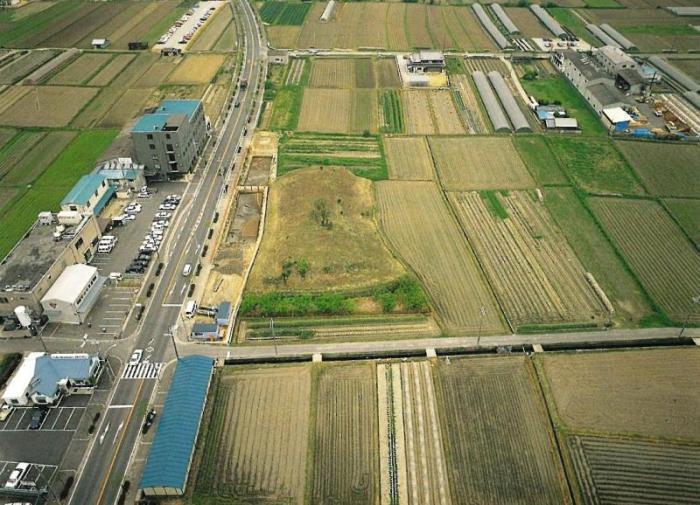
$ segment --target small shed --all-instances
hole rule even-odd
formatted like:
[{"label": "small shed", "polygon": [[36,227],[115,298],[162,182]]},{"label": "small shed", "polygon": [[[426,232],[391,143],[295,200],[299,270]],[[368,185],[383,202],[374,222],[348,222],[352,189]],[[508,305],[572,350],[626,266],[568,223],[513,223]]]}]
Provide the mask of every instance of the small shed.
[{"label": "small shed", "polygon": [[218,306],[216,317],[216,321],[217,325],[221,326],[225,326],[229,324],[229,320],[231,312],[231,302],[221,302]]},{"label": "small shed", "polygon": [[603,116],[605,119],[607,124],[616,132],[620,132],[625,130],[629,127],[632,117],[620,107],[609,108],[603,109]]},{"label": "small shed", "polygon": [[106,49],[110,44],[110,40],[105,38],[94,38],[96,39],[92,39],[91,45],[93,49]]},{"label": "small shed", "polygon": [[191,338],[195,340],[219,340],[219,328],[217,324],[213,323],[195,323],[192,327],[191,334]]}]

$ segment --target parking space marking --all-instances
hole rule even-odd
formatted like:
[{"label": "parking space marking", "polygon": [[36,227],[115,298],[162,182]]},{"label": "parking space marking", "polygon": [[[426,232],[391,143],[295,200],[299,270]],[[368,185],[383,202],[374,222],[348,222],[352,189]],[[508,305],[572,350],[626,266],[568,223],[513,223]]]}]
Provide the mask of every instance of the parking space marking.
[{"label": "parking space marking", "polygon": [[[30,430],[29,425],[29,419],[25,420],[26,415],[34,408],[26,407],[16,408],[10,416],[15,416],[15,412],[21,412],[16,423],[11,426],[7,424],[0,426],[0,431],[11,432],[34,431],[71,432],[78,428],[68,428],[71,418],[75,415],[76,411],[81,411],[86,408],[81,406],[67,407],[51,407],[37,430]],[[64,412],[68,412],[67,418],[59,424],[59,420],[64,417]],[[49,418],[56,416],[51,422],[51,427],[46,427],[48,422]]]},{"label": "parking space marking", "polygon": [[[37,463],[30,463],[30,466],[27,475],[31,477],[34,482],[47,485],[51,483],[58,469],[57,465],[48,465]],[[0,461],[2,464],[2,470],[0,470],[0,477],[5,478],[9,477],[9,473],[21,462],[17,461]],[[37,488],[30,488],[25,486],[19,489],[27,491],[35,490]],[[36,475],[32,475],[32,470],[37,470]],[[43,475],[46,471],[49,475]]]}]

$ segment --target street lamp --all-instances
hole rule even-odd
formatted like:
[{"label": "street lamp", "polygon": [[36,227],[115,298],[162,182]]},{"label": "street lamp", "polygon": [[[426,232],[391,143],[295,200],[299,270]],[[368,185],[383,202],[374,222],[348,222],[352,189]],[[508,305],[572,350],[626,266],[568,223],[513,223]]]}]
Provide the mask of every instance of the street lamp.
[{"label": "street lamp", "polygon": [[684,332],[689,322],[691,316],[694,311],[696,306],[700,303],[700,295],[691,297],[691,305],[689,308],[688,313],[678,335],[678,338],[682,338]]}]

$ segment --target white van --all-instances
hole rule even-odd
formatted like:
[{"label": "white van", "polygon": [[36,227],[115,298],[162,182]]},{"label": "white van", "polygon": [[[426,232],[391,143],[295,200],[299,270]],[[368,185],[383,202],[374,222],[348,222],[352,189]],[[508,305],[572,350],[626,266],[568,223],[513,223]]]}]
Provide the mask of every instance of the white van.
[{"label": "white van", "polygon": [[183,276],[189,276],[192,270],[192,266],[189,263],[184,266],[182,273]]},{"label": "white van", "polygon": [[197,308],[197,304],[195,300],[191,300],[187,302],[187,303],[185,311],[185,316],[188,318],[193,318],[196,313]]}]

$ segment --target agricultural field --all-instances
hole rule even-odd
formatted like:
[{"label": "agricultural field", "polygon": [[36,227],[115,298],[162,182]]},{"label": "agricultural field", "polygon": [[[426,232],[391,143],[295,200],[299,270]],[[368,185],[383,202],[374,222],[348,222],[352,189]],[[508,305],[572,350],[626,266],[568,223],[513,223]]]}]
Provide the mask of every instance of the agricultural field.
[{"label": "agricultural field", "polygon": [[98,92],[99,88],[55,86],[40,86],[38,87],[26,87],[27,92],[20,98],[15,101],[0,114],[0,125],[24,127],[65,127],[78,113]]},{"label": "agricultural field", "polygon": [[355,71],[357,62],[353,59],[315,59],[311,61],[311,73],[309,83],[309,87],[322,88],[346,88],[351,89],[357,87]]},{"label": "agricultural field", "polygon": [[388,170],[390,179],[403,180],[434,180],[434,170],[430,150],[427,142],[424,137],[385,137],[383,141],[385,153],[386,153]]},{"label": "agricultural field", "polygon": [[623,141],[616,144],[652,195],[666,197],[681,197],[700,198],[700,184],[698,184],[698,161],[700,157],[700,146],[654,142],[639,142]]},{"label": "agricultural field", "polygon": [[79,85],[83,84],[87,81],[112,59],[112,55],[105,53],[84,53],[51,78],[48,83],[52,85]]},{"label": "agricultural field", "polygon": [[171,84],[208,84],[213,80],[220,68],[225,63],[225,56],[220,54],[193,54],[187,56],[167,78],[167,82]]},{"label": "agricultural field", "polygon": [[131,54],[118,54],[88,81],[88,86],[100,86],[100,87],[109,85],[114,78],[118,75],[134,60],[135,56]]},{"label": "agricultural field", "polygon": [[301,131],[339,133],[361,133],[365,132],[376,133],[378,121],[377,119],[378,105],[376,90],[307,88],[304,91],[297,129]]},{"label": "agricultural field", "polygon": [[605,198],[591,198],[589,203],[601,224],[653,300],[670,319],[677,322],[688,320],[694,323],[700,322],[700,313],[693,304],[692,297],[697,296],[696,279],[700,278],[700,256],[694,246],[657,202],[649,200],[636,200]]},{"label": "agricultural field", "polygon": [[396,90],[392,89],[382,90],[380,97],[380,123],[381,125],[380,130],[384,133],[402,133],[405,129],[405,122],[401,97],[400,93]]},{"label": "agricultural field", "polygon": [[19,186],[24,186],[33,182],[76,136],[76,132],[53,131],[51,132],[24,132],[18,136],[12,146],[0,151],[0,185]]},{"label": "agricultural field", "polygon": [[664,199],[663,204],[696,246],[700,247],[700,200],[694,199]]},{"label": "agricultural field", "polygon": [[275,25],[302,25],[310,7],[310,3],[300,3],[269,0],[264,2],[260,10],[261,19],[265,23]]},{"label": "agricultural field", "polygon": [[634,195],[642,195],[646,192],[624,157],[618,152],[613,143],[606,139],[560,137],[547,137],[548,143],[560,165],[571,179],[584,190],[592,193]]},{"label": "agricultural field", "polygon": [[592,274],[614,307],[615,314],[608,316],[614,321],[625,326],[634,326],[644,320],[648,321],[654,312],[648,297],[639,283],[631,274],[588,210],[571,187],[549,187],[544,190],[544,204],[585,269]]},{"label": "agricultural field", "polygon": [[521,158],[539,185],[561,185],[569,183],[567,179],[553,154],[549,148],[544,136],[540,135],[517,135],[513,137],[513,142]]},{"label": "agricultural field", "polygon": [[33,51],[23,56],[16,58],[0,67],[0,85],[5,84],[12,84],[16,83],[55,57],[58,53],[53,50],[44,50],[40,51]]},{"label": "agricultural field", "polygon": [[700,436],[700,424],[688,421],[695,418],[700,401],[700,377],[696,372],[700,364],[700,349],[687,348],[596,352],[569,354],[548,354],[539,358],[537,363],[546,378],[546,388],[550,410],[564,430],[625,436],[639,436],[681,440],[697,440]]},{"label": "agricultural field", "polygon": [[518,504],[572,504],[563,470],[534,372],[529,362],[523,357],[476,358],[452,359],[447,363],[439,361],[433,369],[436,397],[443,435],[450,490],[455,502],[460,504],[477,503],[485,505]]},{"label": "agricultural field", "polygon": [[230,6],[225,6],[217,10],[214,18],[209,20],[203,32],[197,36],[192,44],[190,45],[189,50],[194,51],[206,51],[215,50],[215,47],[233,22],[233,14]]},{"label": "agricultural field", "polygon": [[490,129],[490,123],[486,118],[479,101],[477,94],[471,84],[471,78],[464,74],[450,73],[450,81],[457,106],[458,112],[462,114],[464,121],[469,133],[474,134],[480,134],[489,133]]},{"label": "agricultural field", "polygon": [[584,326],[601,322],[605,307],[595,290],[596,281],[588,279],[581,264],[542,204],[531,193],[510,191],[506,196],[499,193],[448,193],[448,197],[469,240],[475,251],[512,326],[518,328],[525,325],[578,323]]},{"label": "agricultural field", "polygon": [[204,448],[196,480],[195,495],[204,498],[236,500],[249,500],[303,504],[304,500],[311,390],[311,372],[308,365],[270,368],[239,368],[223,371],[217,376],[211,406],[211,420],[203,434]]},{"label": "agricultural field", "polygon": [[429,143],[441,184],[445,189],[457,191],[466,190],[510,189],[522,189],[535,187],[535,183],[517,152],[510,137],[480,137],[429,137]]},{"label": "agricultural field", "polygon": [[700,446],[626,439],[585,436],[573,436],[568,438],[568,449],[571,454],[576,476],[583,494],[583,504],[590,505],[601,503],[617,503],[623,499],[646,505],[664,505],[670,503],[692,503],[700,494],[700,480],[697,476],[697,472],[700,467]]},{"label": "agricultural field", "polygon": [[411,135],[454,134],[464,134],[465,130],[456,108],[450,92],[446,90],[401,90],[401,100],[404,111],[406,125],[404,130]]},{"label": "agricultural field", "polygon": [[0,236],[0,257],[4,257],[35,220],[39,212],[47,210],[57,211],[61,200],[77,181],[80,177],[93,169],[96,161],[112,142],[118,132],[113,130],[101,130],[81,132],[42,173],[33,184],[31,188],[24,192],[15,202],[0,218],[0,228],[4,231]]},{"label": "agricultural field", "polygon": [[383,158],[381,145],[378,136],[358,136],[330,134],[307,134],[298,132],[291,135],[283,136],[280,142],[277,174],[281,175],[300,168],[329,166],[346,168],[356,175],[373,180],[381,180],[387,178],[386,164]]},{"label": "agricultural field", "polygon": [[[264,292],[280,290],[297,292],[346,291],[365,289],[396,280],[406,271],[384,246],[373,218],[374,201],[372,183],[341,168],[323,167],[295,170],[277,179],[270,187],[267,218],[262,242],[247,285],[249,292]],[[285,280],[284,266],[288,261],[292,266],[292,272]]]},{"label": "agricultural field", "polygon": [[326,365],[313,377],[315,398],[312,410],[317,414],[312,429],[313,458],[309,470],[312,480],[306,503],[317,504],[337,503],[378,505],[380,501],[377,413],[377,392],[374,366],[370,363],[345,365]]},{"label": "agricultural field", "polygon": [[524,36],[532,38],[547,38],[551,37],[551,33],[527,7],[507,7],[503,8],[510,18]]},{"label": "agricultural field", "polygon": [[394,250],[422,280],[431,298],[438,316],[448,331],[476,333],[480,328],[484,333],[495,333],[504,330],[500,310],[480,270],[475,257],[461,230],[448,210],[440,190],[433,182],[386,181],[375,184],[382,228]]}]

